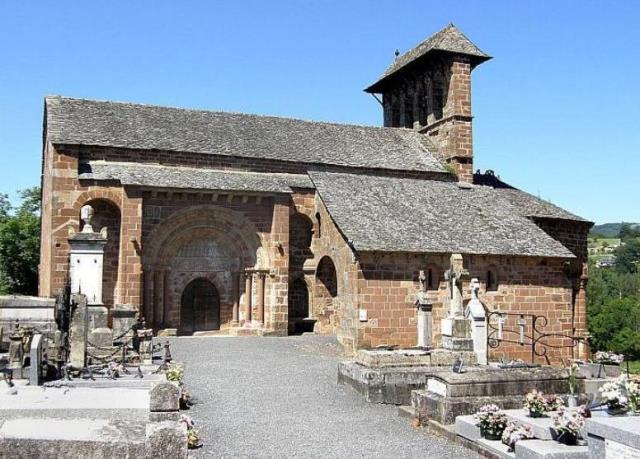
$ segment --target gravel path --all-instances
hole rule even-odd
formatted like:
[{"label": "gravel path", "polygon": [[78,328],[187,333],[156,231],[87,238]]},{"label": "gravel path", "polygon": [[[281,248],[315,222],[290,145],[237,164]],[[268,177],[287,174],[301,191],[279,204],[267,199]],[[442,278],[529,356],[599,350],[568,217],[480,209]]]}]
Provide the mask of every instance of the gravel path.
[{"label": "gravel path", "polygon": [[283,338],[225,337],[187,337],[173,339],[172,353],[175,360],[184,362],[186,370],[185,383],[197,401],[189,413],[196,422],[205,446],[194,453],[198,457],[403,457],[466,458],[477,457],[474,453],[445,439],[413,429],[407,420],[398,418],[396,406],[369,404],[349,387],[337,385],[337,363],[340,359],[338,347],[332,338],[309,335]]}]

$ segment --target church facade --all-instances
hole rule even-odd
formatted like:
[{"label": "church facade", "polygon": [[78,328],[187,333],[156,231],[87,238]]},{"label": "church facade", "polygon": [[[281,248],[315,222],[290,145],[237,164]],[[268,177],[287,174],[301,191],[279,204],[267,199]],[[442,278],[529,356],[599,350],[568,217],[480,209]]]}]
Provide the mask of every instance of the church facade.
[{"label": "church facade", "polygon": [[[416,293],[423,287],[433,303],[434,338],[438,340],[440,319],[447,313],[448,290],[445,275],[452,254],[461,254],[468,274],[463,291],[473,277],[480,281],[480,297],[488,310],[545,315],[547,331],[580,336],[586,332],[585,294],[588,221],[506,184],[491,172],[473,174],[471,71],[489,58],[451,24],[396,60],[367,91],[378,97],[383,109],[384,127],[333,124],[265,116],[192,110],[53,96],[45,99],[42,187],[43,192],[40,296],[52,296],[67,283],[69,262],[68,231],[81,231],[80,209],[89,203],[94,209],[93,228],[107,227],[103,281],[103,300],[108,309],[117,304],[136,305],[154,330],[176,329],[179,334],[216,331],[238,334],[282,335],[305,330],[334,334],[349,349],[386,345],[416,345]],[[512,356],[523,357],[518,346],[512,346]]]}]

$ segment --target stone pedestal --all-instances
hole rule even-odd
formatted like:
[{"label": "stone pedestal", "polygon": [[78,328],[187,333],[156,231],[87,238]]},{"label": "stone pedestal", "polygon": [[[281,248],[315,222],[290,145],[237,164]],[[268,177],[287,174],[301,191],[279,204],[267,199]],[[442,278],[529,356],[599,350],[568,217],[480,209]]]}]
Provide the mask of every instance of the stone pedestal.
[{"label": "stone pedestal", "polygon": [[141,363],[148,365],[152,364],[153,354],[152,356],[153,345],[152,341],[153,333],[153,329],[142,329],[137,331],[139,339],[140,352],[139,352]]},{"label": "stone pedestal", "polygon": [[113,343],[113,334],[111,329],[105,327],[102,327],[91,330],[89,334],[89,342],[91,346],[99,347],[100,348],[111,347]]},{"label": "stone pedestal", "polygon": [[112,310],[112,314],[113,336],[117,343],[121,343],[130,340],[133,336],[134,331],[130,328],[137,322],[138,309],[134,305],[124,304],[116,304]]},{"label": "stone pedestal", "polygon": [[463,317],[449,317],[441,320],[441,331],[442,335],[441,340],[441,348],[454,351],[473,351],[473,340],[471,337],[470,321]]},{"label": "stone pedestal", "polygon": [[433,305],[424,292],[420,292],[417,296],[416,302],[415,304],[417,308],[417,333],[418,337],[417,346],[425,348],[432,346],[432,311]]}]

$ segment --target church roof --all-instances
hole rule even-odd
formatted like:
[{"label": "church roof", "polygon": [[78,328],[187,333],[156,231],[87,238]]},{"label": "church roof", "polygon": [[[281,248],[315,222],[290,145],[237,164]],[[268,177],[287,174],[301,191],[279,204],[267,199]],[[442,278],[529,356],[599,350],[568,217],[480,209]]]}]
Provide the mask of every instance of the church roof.
[{"label": "church roof", "polygon": [[402,69],[419,60],[430,53],[439,51],[460,54],[471,57],[473,63],[480,63],[492,58],[482,51],[451,23],[448,26],[428,38],[407,52],[400,56],[388,67],[380,78],[373,84],[364,91],[375,93],[381,90],[382,82],[398,72]]},{"label": "church roof", "polygon": [[183,109],[126,103],[67,98],[54,96],[45,98],[46,118],[46,133],[48,140],[55,144],[84,145],[195,153],[363,168],[433,172],[446,172],[432,152],[433,148],[423,136],[411,129],[386,128],[304,121],[279,117]]},{"label": "church roof", "polygon": [[592,223],[584,219],[561,208],[547,201],[532,195],[514,187],[504,182],[491,171],[487,171],[483,174],[478,171],[474,175],[473,180],[474,184],[493,187],[498,195],[507,200],[523,215],[528,217],[558,219]]},{"label": "church roof", "polygon": [[90,161],[79,166],[79,180],[117,181],[124,185],[160,188],[233,191],[246,191],[276,193],[292,193],[291,187],[308,188],[313,188],[311,181],[307,175],[301,174],[242,172],[234,171],[134,163],[129,163],[98,161]]},{"label": "church roof", "polygon": [[526,211],[511,203],[500,191],[490,187],[439,181],[324,172],[309,172],[310,176],[321,198],[339,229],[356,251],[455,253],[535,256],[569,258],[575,257],[566,247],[548,235],[525,215]]}]

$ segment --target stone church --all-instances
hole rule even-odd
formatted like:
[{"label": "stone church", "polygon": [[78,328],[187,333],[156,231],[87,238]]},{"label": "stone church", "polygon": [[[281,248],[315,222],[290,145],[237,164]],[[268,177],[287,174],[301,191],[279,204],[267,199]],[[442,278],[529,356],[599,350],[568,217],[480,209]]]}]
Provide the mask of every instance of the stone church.
[{"label": "stone church", "polygon": [[480,280],[480,298],[487,309],[545,315],[549,332],[582,335],[586,331],[585,290],[588,221],[502,182],[493,172],[473,172],[471,71],[490,58],[451,24],[395,60],[365,91],[377,97],[383,110],[384,128],[308,121],[278,117],[184,109],[53,96],[45,98],[42,173],[43,203],[40,296],[53,296],[67,282],[69,267],[69,231],[81,231],[80,209],[89,203],[94,209],[93,227],[107,227],[103,277],[103,302],[109,309],[118,304],[135,305],[155,330],[175,329],[178,334],[216,331],[232,334],[282,335],[308,330],[335,335],[349,349],[386,345],[416,345],[416,294],[423,287],[433,303],[433,334],[438,340],[440,320],[447,311],[448,291],[445,277],[451,254],[461,254],[469,277]]}]

